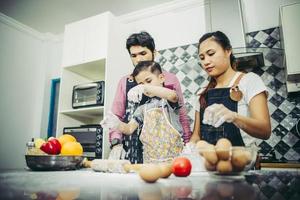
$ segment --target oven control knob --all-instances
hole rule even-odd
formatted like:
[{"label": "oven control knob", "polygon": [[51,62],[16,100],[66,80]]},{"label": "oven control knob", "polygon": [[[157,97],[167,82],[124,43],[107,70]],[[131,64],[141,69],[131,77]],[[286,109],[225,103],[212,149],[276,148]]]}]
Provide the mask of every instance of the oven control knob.
[{"label": "oven control knob", "polygon": [[96,137],[96,140],[100,140],[101,138],[100,134],[99,136],[98,134]]},{"label": "oven control knob", "polygon": [[102,146],[101,145],[101,143],[100,142],[96,142],[96,147]]},{"label": "oven control knob", "polygon": [[101,151],[101,148],[96,148],[95,152],[98,153],[102,152]]}]

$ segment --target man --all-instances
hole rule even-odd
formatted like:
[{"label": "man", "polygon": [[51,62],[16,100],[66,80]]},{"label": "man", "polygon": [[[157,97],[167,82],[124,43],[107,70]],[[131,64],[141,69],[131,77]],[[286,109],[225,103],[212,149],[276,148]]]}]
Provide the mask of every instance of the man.
[{"label": "man", "polygon": [[[116,130],[111,130],[109,137],[112,150],[109,157],[111,159],[118,159],[123,158],[127,159],[132,163],[143,163],[143,146],[139,139],[139,135],[141,130],[139,127],[132,135],[124,135],[120,132]],[[122,121],[126,123],[129,122],[136,108],[140,105],[144,104],[147,99],[145,94],[139,103],[128,101],[127,94],[130,89],[137,85],[130,74],[120,78],[112,107],[112,112]],[[126,43],[126,47],[128,51],[133,64],[135,66],[141,61],[154,61],[155,53],[156,53],[154,39],[146,32],[142,32],[138,33],[135,33],[129,36]],[[191,135],[190,126],[184,105],[184,102],[179,80],[177,78],[174,74],[164,71],[163,73],[165,77],[165,87],[175,90],[179,98],[178,102],[180,107],[179,112],[180,123],[181,123],[183,130],[183,137],[184,143],[189,142]]]}]

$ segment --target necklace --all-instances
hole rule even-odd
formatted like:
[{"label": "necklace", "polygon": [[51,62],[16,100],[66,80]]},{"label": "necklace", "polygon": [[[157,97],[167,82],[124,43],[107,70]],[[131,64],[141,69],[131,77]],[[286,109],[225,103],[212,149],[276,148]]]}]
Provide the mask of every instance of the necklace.
[{"label": "necklace", "polygon": [[235,86],[230,88],[230,97],[232,100],[237,102],[241,100],[243,96],[243,94],[239,89],[238,85]]},{"label": "necklace", "polygon": [[238,102],[239,101],[243,98],[243,94],[239,88],[238,85],[241,79],[244,74],[242,72],[242,75],[241,73],[235,81],[233,85],[230,89],[230,98],[234,101]]}]

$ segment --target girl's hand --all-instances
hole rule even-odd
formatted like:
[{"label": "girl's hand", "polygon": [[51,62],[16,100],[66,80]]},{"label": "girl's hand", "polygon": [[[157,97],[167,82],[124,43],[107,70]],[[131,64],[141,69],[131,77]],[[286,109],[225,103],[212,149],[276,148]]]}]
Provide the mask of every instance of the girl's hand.
[{"label": "girl's hand", "polygon": [[129,90],[128,94],[127,95],[128,101],[131,101],[135,103],[139,103],[141,101],[143,93],[144,93],[144,86],[142,85],[138,85]]},{"label": "girl's hand", "polygon": [[118,126],[119,126],[121,122],[117,116],[115,115],[110,111],[108,113],[100,123],[100,124],[103,128],[114,129],[118,128]]},{"label": "girl's hand", "polygon": [[219,127],[220,126],[225,122],[229,123],[233,122],[236,118],[237,117],[237,113],[232,111],[227,108],[222,104],[214,104],[212,105],[207,107],[204,112],[203,121],[201,121],[205,124],[211,125],[215,127]]}]

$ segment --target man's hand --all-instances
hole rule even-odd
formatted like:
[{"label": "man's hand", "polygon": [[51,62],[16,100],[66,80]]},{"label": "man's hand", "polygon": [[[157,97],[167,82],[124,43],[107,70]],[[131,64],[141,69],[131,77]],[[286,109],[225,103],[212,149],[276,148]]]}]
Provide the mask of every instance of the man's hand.
[{"label": "man's hand", "polygon": [[237,115],[237,113],[232,111],[227,108],[222,104],[214,104],[212,105],[207,107],[204,112],[203,121],[201,121],[205,124],[211,125],[215,127],[219,127],[220,126],[225,122],[231,123],[232,122],[236,119]]},{"label": "man's hand", "polygon": [[144,91],[144,86],[142,85],[138,85],[129,90],[128,95],[127,93],[128,101],[131,101],[135,103],[139,103],[141,101]]},{"label": "man's hand", "polygon": [[123,145],[121,144],[120,144],[113,146],[113,147],[109,155],[108,159],[111,160],[115,160],[124,159],[125,157],[125,153],[126,153],[124,149],[123,150]]},{"label": "man's hand", "polygon": [[100,123],[100,124],[103,128],[114,129],[118,128],[118,126],[119,126],[121,122],[117,116],[115,115],[110,111],[108,113]]}]

